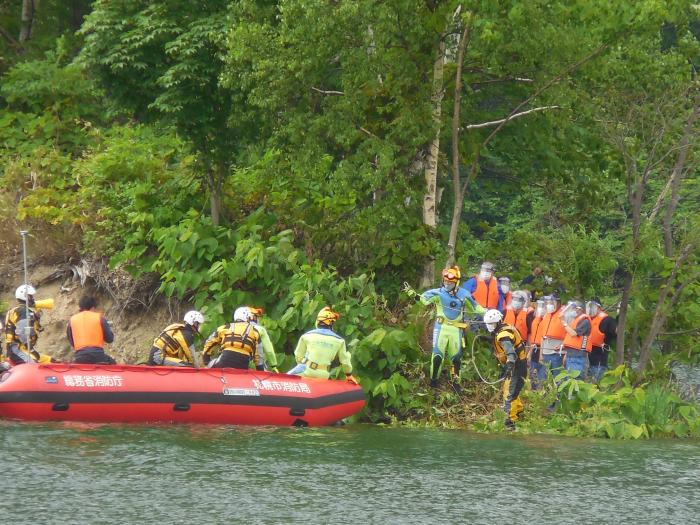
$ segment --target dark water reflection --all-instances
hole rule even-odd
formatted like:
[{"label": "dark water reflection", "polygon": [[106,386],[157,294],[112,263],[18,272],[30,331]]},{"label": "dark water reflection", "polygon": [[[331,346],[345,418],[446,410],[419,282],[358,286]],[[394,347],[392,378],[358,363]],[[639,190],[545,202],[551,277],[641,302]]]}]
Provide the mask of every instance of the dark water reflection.
[{"label": "dark water reflection", "polygon": [[417,430],[354,426],[318,429],[162,426],[158,427],[23,424],[0,421],[1,476],[3,489],[1,521],[10,524],[171,524],[292,523],[653,523],[698,523],[700,515],[700,444],[696,441],[619,442],[548,437],[479,435],[460,431]]}]

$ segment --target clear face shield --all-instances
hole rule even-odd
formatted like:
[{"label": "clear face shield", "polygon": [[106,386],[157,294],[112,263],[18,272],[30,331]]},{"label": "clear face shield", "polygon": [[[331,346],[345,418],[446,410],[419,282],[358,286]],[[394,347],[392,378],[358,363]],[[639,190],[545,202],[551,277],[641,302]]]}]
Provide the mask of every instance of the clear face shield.
[{"label": "clear face shield", "polygon": [[541,300],[538,300],[536,304],[535,315],[538,317],[542,317],[545,315],[546,311],[545,301]]},{"label": "clear face shield", "polygon": [[551,298],[546,300],[545,304],[545,308],[547,313],[553,313],[556,311],[557,307],[557,303],[556,299]]},{"label": "clear face shield", "polygon": [[486,325],[485,325],[488,331],[489,332],[491,333],[496,329],[497,323],[486,323]]},{"label": "clear face shield", "polygon": [[525,304],[524,298],[520,297],[514,297],[511,302],[511,306],[515,311],[519,311],[523,309]]},{"label": "clear face shield", "polygon": [[499,286],[501,291],[504,294],[508,294],[506,293],[510,292],[510,284],[506,282],[500,282]]},{"label": "clear face shield", "polygon": [[586,314],[590,317],[595,317],[599,312],[600,308],[598,304],[594,302],[590,301],[586,303]]},{"label": "clear face shield", "polygon": [[445,291],[451,292],[455,289],[456,285],[456,283],[455,282],[445,281],[443,283],[443,287],[447,290]]}]

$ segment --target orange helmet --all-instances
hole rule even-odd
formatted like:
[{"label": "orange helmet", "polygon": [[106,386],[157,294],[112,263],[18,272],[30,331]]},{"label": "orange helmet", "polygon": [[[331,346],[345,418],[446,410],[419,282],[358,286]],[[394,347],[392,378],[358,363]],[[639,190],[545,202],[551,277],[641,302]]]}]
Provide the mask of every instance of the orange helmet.
[{"label": "orange helmet", "polygon": [[333,326],[331,325],[341,317],[337,312],[335,312],[329,307],[327,306],[320,310],[317,316],[316,323],[317,328],[320,325]]},{"label": "orange helmet", "polygon": [[447,268],[442,271],[442,276],[443,282],[451,282],[457,284],[461,279],[461,272],[459,266],[452,266],[451,268]]},{"label": "orange helmet", "polygon": [[262,307],[258,307],[248,306],[251,316],[252,320],[257,321],[261,317],[264,312],[264,310]]}]

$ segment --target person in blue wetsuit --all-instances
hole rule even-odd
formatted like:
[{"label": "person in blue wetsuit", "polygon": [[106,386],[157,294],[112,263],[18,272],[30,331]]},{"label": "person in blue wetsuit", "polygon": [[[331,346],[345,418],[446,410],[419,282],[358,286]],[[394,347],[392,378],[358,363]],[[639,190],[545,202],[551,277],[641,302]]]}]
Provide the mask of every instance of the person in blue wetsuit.
[{"label": "person in blue wetsuit", "polygon": [[459,287],[461,276],[460,267],[455,266],[443,270],[442,275],[443,283],[440,288],[431,289],[419,294],[412,291],[415,299],[425,305],[436,305],[436,318],[433,330],[432,349],[430,372],[430,387],[436,387],[444,359],[447,357],[452,363],[451,372],[455,383],[459,378],[464,335],[469,326],[466,320],[466,315],[483,314],[486,310],[476,303],[467,290]]}]

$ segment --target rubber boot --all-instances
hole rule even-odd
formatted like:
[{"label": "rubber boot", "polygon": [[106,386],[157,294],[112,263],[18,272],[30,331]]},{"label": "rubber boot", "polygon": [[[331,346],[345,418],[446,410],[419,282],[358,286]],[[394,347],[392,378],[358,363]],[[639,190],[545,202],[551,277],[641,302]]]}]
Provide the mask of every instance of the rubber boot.
[{"label": "rubber boot", "polygon": [[452,361],[452,366],[451,371],[452,379],[451,377],[453,389],[458,393],[462,392],[461,386],[459,381],[460,379],[459,375],[461,367],[461,362],[458,358]]},{"label": "rubber boot", "polygon": [[430,385],[433,389],[437,386],[439,373],[443,359],[442,355],[438,354],[433,354],[431,362],[431,376]]}]

